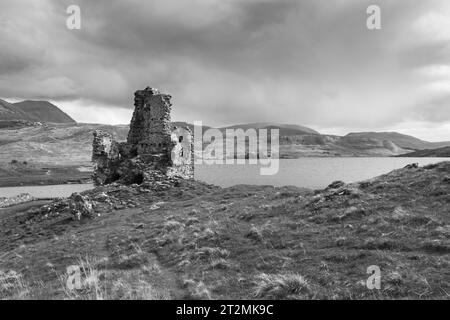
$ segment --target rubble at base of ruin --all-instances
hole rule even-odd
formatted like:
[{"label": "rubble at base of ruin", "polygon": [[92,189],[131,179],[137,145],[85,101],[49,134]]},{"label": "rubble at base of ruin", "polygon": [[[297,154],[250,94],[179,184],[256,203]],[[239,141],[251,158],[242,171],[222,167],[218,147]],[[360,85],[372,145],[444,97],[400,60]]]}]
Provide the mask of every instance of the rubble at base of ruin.
[{"label": "rubble at base of ruin", "polygon": [[118,182],[126,184],[138,184],[171,178],[193,179],[194,174],[193,157],[193,138],[192,133],[188,127],[172,127],[170,114],[172,105],[170,95],[160,93],[157,89],[148,87],[135,93],[134,104],[135,108],[130,125],[130,130],[126,142],[118,142],[114,140],[111,134],[100,130],[94,132],[92,160],[94,164],[94,172],[93,177],[95,185],[103,185]]}]

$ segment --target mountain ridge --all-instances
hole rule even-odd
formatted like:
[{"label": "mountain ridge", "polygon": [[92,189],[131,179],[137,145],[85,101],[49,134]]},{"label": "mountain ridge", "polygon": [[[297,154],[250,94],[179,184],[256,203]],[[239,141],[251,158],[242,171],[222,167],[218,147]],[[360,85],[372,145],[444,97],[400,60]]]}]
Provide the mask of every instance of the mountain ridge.
[{"label": "mountain ridge", "polygon": [[405,149],[420,150],[437,148],[442,147],[450,146],[450,141],[435,142],[431,142],[425,141],[410,135],[403,134],[396,132],[351,132],[343,137],[354,138],[356,137],[361,138],[371,139],[386,140],[390,140],[398,146]]},{"label": "mountain ridge", "polygon": [[15,103],[11,103],[0,99],[0,120],[6,121],[11,120],[17,120],[37,122],[60,123],[70,123],[74,124],[77,122],[55,105],[47,101],[31,100],[27,100]]},{"label": "mountain ridge", "polygon": [[224,131],[227,129],[240,129],[244,130],[253,129],[280,129],[280,136],[285,136],[305,134],[315,134],[319,135],[321,134],[317,131],[308,127],[300,125],[288,124],[284,124],[272,122],[256,122],[252,123],[246,123],[227,126],[217,128],[222,131]]}]

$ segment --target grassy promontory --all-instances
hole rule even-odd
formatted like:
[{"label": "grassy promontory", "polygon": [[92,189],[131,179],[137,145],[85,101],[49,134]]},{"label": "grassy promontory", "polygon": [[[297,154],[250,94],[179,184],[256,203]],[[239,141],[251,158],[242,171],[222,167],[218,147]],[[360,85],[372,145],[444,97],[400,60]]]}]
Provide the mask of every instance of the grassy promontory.
[{"label": "grassy promontory", "polygon": [[[162,184],[152,189],[136,186],[113,185],[82,193],[93,205],[93,217],[74,220],[66,203],[62,201],[18,209],[14,207],[0,210],[0,298],[69,299],[153,299],[187,298],[204,299],[251,298],[310,299],[449,299],[450,292],[450,161],[420,168],[401,169],[370,180],[352,184],[333,183],[327,189],[313,191],[293,187],[243,186],[221,188],[194,181],[183,181],[171,186]],[[377,265],[381,271],[381,290],[370,290],[366,287],[367,267]],[[67,266],[81,266],[82,286],[72,291],[67,286]]]},{"label": "grassy promontory", "polygon": [[435,149],[430,149],[420,150],[402,155],[402,157],[450,157],[450,147],[445,147],[441,148]]}]

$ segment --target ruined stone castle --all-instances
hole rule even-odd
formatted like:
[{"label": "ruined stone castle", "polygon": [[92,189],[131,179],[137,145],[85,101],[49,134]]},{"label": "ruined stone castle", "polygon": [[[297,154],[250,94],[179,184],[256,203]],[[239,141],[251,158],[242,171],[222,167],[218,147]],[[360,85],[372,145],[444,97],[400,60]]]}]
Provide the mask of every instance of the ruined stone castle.
[{"label": "ruined stone castle", "polygon": [[109,184],[116,181],[127,184],[141,184],[145,182],[151,183],[154,179],[177,178],[192,179],[194,174],[193,159],[193,137],[189,127],[176,127],[171,124],[170,114],[172,105],[170,95],[161,93],[156,89],[149,87],[135,92],[134,103],[135,108],[130,125],[130,129],[126,142],[118,142],[114,140],[112,135],[104,131],[96,130],[94,134],[92,160],[94,164],[94,184],[99,185]]}]

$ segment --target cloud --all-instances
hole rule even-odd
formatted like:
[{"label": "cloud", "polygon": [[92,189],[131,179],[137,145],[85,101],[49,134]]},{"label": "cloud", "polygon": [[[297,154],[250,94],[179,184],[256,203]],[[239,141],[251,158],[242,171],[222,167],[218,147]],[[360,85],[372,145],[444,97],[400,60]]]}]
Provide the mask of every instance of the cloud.
[{"label": "cloud", "polygon": [[[116,125],[119,124],[128,124],[132,116],[133,110],[129,108],[120,108],[102,104],[95,102],[82,99],[71,101],[59,101],[58,106],[69,114],[79,122],[82,123],[104,123]],[[110,112],[112,110],[115,112]]]},{"label": "cloud", "polygon": [[[184,0],[178,1],[156,0],[149,1],[89,0],[43,0],[38,5],[32,0],[3,0],[0,16],[0,97],[48,98],[66,107],[66,111],[87,122],[86,116],[75,112],[74,104],[80,110],[100,110],[114,124],[124,116],[123,108],[133,108],[133,91],[151,85],[171,94],[174,102],[173,115],[175,120],[198,121],[214,125],[259,121],[293,122],[320,128],[344,128],[350,132],[355,128],[390,128],[409,121],[442,123],[450,119],[445,111],[450,79],[450,32],[448,26],[450,4],[445,0],[419,0],[379,1],[382,15],[382,30],[370,32],[366,27],[366,9],[371,1],[343,0],[330,1],[322,0],[246,0]],[[73,3],[81,6],[82,30],[68,30],[65,26],[66,8]]]}]

